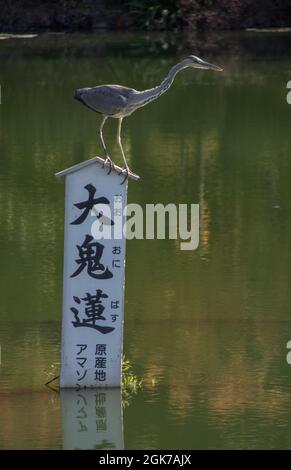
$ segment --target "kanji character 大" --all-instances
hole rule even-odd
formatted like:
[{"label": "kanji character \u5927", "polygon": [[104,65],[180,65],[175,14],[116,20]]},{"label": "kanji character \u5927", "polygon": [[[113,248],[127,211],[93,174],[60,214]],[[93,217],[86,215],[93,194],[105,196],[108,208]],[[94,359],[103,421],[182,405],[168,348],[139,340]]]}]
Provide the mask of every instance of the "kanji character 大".
[{"label": "kanji character \u5927", "polygon": [[[78,225],[84,222],[89,213],[93,208],[96,204],[109,204],[109,200],[105,197],[94,198],[95,192],[96,192],[96,188],[91,184],[87,184],[84,188],[89,192],[87,201],[85,201],[78,203],[77,203],[73,205],[79,209],[83,210],[82,214],[75,220],[70,224],[77,225]],[[97,218],[101,218],[102,214],[101,212],[97,213],[96,214]]]}]

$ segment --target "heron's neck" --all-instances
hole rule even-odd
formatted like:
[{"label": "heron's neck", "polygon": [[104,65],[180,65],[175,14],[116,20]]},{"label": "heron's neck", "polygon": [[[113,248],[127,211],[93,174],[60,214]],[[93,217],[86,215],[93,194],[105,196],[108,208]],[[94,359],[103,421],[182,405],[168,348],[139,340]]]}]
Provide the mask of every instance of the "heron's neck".
[{"label": "heron's neck", "polygon": [[172,67],[166,78],[161,82],[161,84],[153,88],[137,93],[134,98],[134,105],[139,106],[143,106],[156,99],[168,90],[172,84],[177,73],[182,70],[188,67],[190,65],[184,60]]}]

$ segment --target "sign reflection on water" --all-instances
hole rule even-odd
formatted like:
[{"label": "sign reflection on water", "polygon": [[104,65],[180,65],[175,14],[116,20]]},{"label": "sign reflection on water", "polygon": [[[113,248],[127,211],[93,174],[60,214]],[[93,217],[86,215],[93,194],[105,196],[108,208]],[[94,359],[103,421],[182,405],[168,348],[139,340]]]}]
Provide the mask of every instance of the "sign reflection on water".
[{"label": "sign reflection on water", "polygon": [[87,449],[122,450],[124,446],[123,443],[123,422],[121,402],[121,391],[118,387],[114,389],[84,389],[80,390],[68,389],[61,389],[61,396],[62,437],[63,449],[68,450]]}]

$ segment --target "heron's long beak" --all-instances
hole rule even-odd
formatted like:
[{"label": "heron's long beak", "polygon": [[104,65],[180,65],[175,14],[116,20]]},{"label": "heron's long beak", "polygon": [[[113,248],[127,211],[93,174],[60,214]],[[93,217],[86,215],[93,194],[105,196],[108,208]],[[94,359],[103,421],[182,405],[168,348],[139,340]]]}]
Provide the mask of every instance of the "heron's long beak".
[{"label": "heron's long beak", "polygon": [[204,61],[202,65],[203,65],[203,68],[208,69],[215,71],[221,72],[222,70],[223,72],[223,68],[220,67],[220,66],[209,63]]}]

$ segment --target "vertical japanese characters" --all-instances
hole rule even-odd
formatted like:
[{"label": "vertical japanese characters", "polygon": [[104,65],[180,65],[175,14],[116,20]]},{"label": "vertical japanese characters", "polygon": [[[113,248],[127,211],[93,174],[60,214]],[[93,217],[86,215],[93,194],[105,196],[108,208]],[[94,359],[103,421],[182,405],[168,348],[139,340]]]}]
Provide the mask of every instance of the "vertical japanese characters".
[{"label": "vertical japanese characters", "polygon": [[[115,222],[105,217],[102,212],[98,210],[98,205],[112,205],[118,203],[122,206],[122,194],[115,194],[111,201],[106,197],[101,195],[96,197],[97,188],[90,182],[83,189],[88,198],[74,203],[74,207],[81,213],[69,223],[73,228],[85,226],[84,231],[78,231],[78,237],[81,237],[75,247],[74,256],[74,263],[75,269],[69,275],[70,279],[78,278],[81,274],[96,281],[94,290],[85,290],[81,295],[80,292],[72,294],[70,310],[72,326],[76,329],[90,329],[95,331],[96,337],[94,344],[94,367],[92,367],[92,347],[90,351],[87,342],[77,343],[75,351],[76,375],[76,387],[81,388],[88,380],[88,374],[91,374],[91,379],[98,383],[105,383],[107,378],[108,364],[108,355],[110,355],[110,345],[101,338],[113,333],[120,315],[122,298],[118,292],[108,288],[108,284],[122,267],[123,260],[122,245],[121,240],[114,240],[108,245],[94,239],[91,233],[87,233],[88,227],[85,221],[94,214],[94,223],[98,220],[101,232],[104,224],[113,226]],[[103,260],[106,250],[110,250],[110,265],[106,256],[107,263]],[[122,217],[122,209],[117,209],[121,212],[113,217]]]}]

